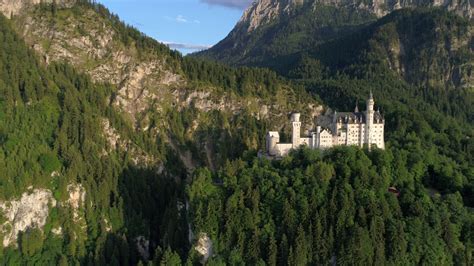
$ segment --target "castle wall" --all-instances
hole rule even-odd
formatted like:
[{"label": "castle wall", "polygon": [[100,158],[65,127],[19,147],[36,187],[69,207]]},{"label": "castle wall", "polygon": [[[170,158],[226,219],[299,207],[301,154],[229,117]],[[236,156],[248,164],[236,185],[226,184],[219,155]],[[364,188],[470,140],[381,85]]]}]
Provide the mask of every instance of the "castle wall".
[{"label": "castle wall", "polygon": [[331,133],[326,130],[322,130],[319,135],[320,137],[319,144],[319,148],[323,149],[332,147],[333,145],[333,137]]},{"label": "castle wall", "polygon": [[371,134],[371,144],[373,144],[377,145],[378,148],[384,149],[384,124],[382,123],[377,123],[372,125]]},{"label": "castle wall", "polygon": [[293,144],[291,143],[278,143],[275,148],[276,152],[275,156],[284,156],[288,154],[293,147]]},{"label": "castle wall", "polygon": [[355,145],[360,146],[360,137],[362,132],[361,131],[361,124],[354,123],[356,124],[348,124],[347,127],[347,140],[346,144],[349,145]]}]

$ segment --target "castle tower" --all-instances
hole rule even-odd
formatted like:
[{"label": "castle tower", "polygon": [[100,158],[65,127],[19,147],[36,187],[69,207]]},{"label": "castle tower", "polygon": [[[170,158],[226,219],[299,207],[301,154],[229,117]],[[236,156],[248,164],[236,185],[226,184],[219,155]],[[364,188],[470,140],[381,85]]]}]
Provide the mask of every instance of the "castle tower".
[{"label": "castle tower", "polygon": [[268,154],[272,156],[276,156],[278,152],[277,147],[278,142],[279,144],[280,137],[278,132],[274,131],[269,131],[266,138],[267,148],[266,146]]},{"label": "castle tower", "polygon": [[292,127],[292,147],[294,148],[298,148],[300,145],[301,130],[300,113],[293,113],[291,117]]},{"label": "castle tower", "polygon": [[369,98],[367,101],[366,120],[365,136],[365,140],[364,142],[368,144],[369,148],[370,148],[372,142],[372,138],[371,129],[373,128],[374,118],[374,101],[372,92],[371,90]]},{"label": "castle tower", "polygon": [[316,129],[315,135],[314,133],[313,136],[313,143],[314,147],[312,148],[320,148],[321,132],[321,126],[317,126]]}]

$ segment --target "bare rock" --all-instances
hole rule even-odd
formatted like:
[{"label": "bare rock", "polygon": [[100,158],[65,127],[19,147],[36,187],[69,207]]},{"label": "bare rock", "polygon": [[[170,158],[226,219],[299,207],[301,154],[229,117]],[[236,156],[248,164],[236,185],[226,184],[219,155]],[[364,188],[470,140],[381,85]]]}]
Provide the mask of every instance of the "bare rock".
[{"label": "bare rock", "polygon": [[30,228],[38,228],[42,230],[49,214],[49,208],[56,206],[56,201],[53,197],[51,191],[46,189],[35,189],[32,193],[24,192],[20,199],[13,200],[4,202],[0,202],[0,208],[7,221],[0,226],[0,229],[4,235],[3,246],[6,247],[16,243],[19,232],[23,232]]},{"label": "bare rock", "polygon": [[85,189],[83,188],[81,184],[69,184],[67,188],[69,195],[68,201],[67,201],[69,205],[73,211],[73,218],[76,222],[80,219],[79,212],[79,208],[83,206],[85,201],[86,193]]},{"label": "bare rock", "polygon": [[[42,3],[51,3],[54,1],[52,0],[0,0],[0,12],[1,12],[6,16],[10,18],[12,15],[16,15],[21,11],[26,8],[30,6]],[[56,0],[56,2],[59,6],[64,7],[69,7],[75,3],[75,0]]]},{"label": "bare rock", "polygon": [[195,247],[195,249],[202,257],[202,262],[204,262],[204,263],[212,256],[213,250],[213,246],[212,241],[208,236],[206,233],[201,233],[199,238]]}]

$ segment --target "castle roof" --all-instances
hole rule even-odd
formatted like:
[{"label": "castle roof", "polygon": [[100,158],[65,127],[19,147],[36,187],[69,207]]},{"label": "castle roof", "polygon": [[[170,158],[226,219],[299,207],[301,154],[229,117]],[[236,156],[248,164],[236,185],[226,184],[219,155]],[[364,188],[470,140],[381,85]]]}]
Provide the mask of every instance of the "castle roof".
[{"label": "castle roof", "polygon": [[[337,122],[350,124],[357,123],[366,123],[366,113],[364,112],[338,112],[334,114],[333,115],[333,120],[336,115],[335,119]],[[383,117],[378,110],[377,112],[374,112],[374,123],[379,123],[379,121],[383,121]]]}]

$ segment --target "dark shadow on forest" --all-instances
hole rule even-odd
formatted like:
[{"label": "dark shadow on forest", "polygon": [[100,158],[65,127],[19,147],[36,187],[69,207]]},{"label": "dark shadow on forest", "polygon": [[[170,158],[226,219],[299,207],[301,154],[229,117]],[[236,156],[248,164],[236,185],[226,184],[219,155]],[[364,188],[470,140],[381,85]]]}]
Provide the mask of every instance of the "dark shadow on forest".
[{"label": "dark shadow on forest", "polygon": [[[169,248],[176,252],[183,258],[188,253],[188,235],[183,187],[173,178],[158,174],[156,169],[131,167],[124,170],[119,179],[119,189],[120,195],[111,195],[111,204],[118,204],[123,207],[124,225],[123,230],[108,235],[104,247],[99,251],[101,260],[94,262],[103,265],[136,265],[140,261],[159,261],[163,251]],[[143,249],[139,251],[137,243],[140,236]]]}]

